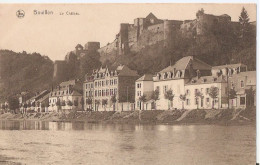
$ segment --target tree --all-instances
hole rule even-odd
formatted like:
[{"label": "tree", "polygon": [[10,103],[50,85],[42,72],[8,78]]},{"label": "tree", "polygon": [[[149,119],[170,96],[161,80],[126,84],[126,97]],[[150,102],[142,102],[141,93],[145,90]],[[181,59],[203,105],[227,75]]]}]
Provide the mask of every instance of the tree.
[{"label": "tree", "polygon": [[106,112],[106,108],[108,101],[107,99],[102,99],[102,104],[104,107]]},{"label": "tree", "polygon": [[201,9],[197,11],[196,15],[197,19],[199,16],[204,14],[204,9],[202,7]]},{"label": "tree", "polygon": [[197,107],[198,110],[199,108],[199,98],[201,98],[201,102],[202,101],[204,97],[202,93],[201,93],[198,89],[195,94],[196,101]]},{"label": "tree", "polygon": [[1,108],[4,110],[5,110],[5,103],[4,105],[3,103]]},{"label": "tree", "polygon": [[27,105],[28,109],[29,108],[31,107],[31,103],[30,101]]},{"label": "tree", "polygon": [[168,101],[168,109],[172,108],[171,107],[171,106],[174,96],[172,89],[170,89],[166,91],[164,95],[165,99],[169,100]]},{"label": "tree", "polygon": [[143,108],[142,108],[144,111],[144,103],[146,100],[146,95],[142,95],[144,96],[140,96],[139,99],[140,102],[143,103]]},{"label": "tree", "polygon": [[24,103],[23,107],[26,109],[28,107],[27,103]]},{"label": "tree", "polygon": [[[152,92],[151,98],[155,101],[155,103],[156,105],[156,101],[159,100],[159,89],[156,89],[156,90]],[[155,108],[156,110],[156,106],[155,104]]]},{"label": "tree", "polygon": [[[234,89],[230,89],[229,94],[229,99],[231,99],[232,103],[232,107],[233,105],[233,99],[237,98],[236,97],[236,91]],[[228,103],[229,105],[229,101],[228,99]]]},{"label": "tree", "polygon": [[61,106],[66,106],[65,100],[63,100],[61,104]]},{"label": "tree", "polygon": [[100,100],[95,100],[96,110],[98,111],[99,106],[100,102]]},{"label": "tree", "polygon": [[253,90],[252,86],[250,89],[246,89],[245,94],[246,92],[246,101],[248,106],[253,106],[254,104],[255,94],[255,90]]},{"label": "tree", "polygon": [[82,96],[80,102],[80,104],[83,112],[84,108],[84,100]]},{"label": "tree", "polygon": [[58,111],[61,109],[61,103],[59,98],[58,97],[56,104]]},{"label": "tree", "polygon": [[209,91],[209,95],[212,99],[212,109],[214,109],[214,102],[217,97],[218,97],[219,91],[218,87],[216,87],[212,86]]},{"label": "tree", "polygon": [[15,110],[19,108],[19,102],[18,98],[14,97],[10,97],[8,100],[9,107],[11,110]]},{"label": "tree", "polygon": [[113,95],[110,100],[111,100],[111,101],[113,104],[113,111],[115,111],[115,103],[117,102],[116,95]]},{"label": "tree", "polygon": [[181,99],[182,103],[182,109],[184,109],[184,103],[186,100],[186,94],[182,94],[178,97]]},{"label": "tree", "polygon": [[73,106],[73,104],[71,100],[68,100],[67,103],[68,106]]},{"label": "tree", "polygon": [[239,17],[240,29],[241,36],[242,38],[246,36],[246,34],[250,31],[249,27],[250,23],[249,25],[249,20],[250,20],[247,12],[243,6],[241,13]]},{"label": "tree", "polygon": [[89,107],[92,111],[92,99],[91,98],[87,98],[86,101],[87,105],[89,105]]},{"label": "tree", "polygon": [[41,109],[43,113],[45,111],[45,107],[46,107],[44,103],[41,103],[41,107],[43,109]]},{"label": "tree", "polygon": [[76,106],[77,108],[78,104],[78,100],[76,100],[78,99],[74,100],[74,106]]},{"label": "tree", "polygon": [[36,102],[36,106],[39,107],[40,105],[40,103],[38,102]]}]

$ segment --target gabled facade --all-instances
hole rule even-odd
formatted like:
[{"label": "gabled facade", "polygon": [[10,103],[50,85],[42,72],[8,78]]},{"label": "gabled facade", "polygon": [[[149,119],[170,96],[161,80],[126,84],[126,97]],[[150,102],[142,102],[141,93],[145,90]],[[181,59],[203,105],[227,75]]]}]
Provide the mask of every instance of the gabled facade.
[{"label": "gabled facade", "polygon": [[[188,57],[184,57],[178,61],[172,66],[170,66],[157,73],[155,77],[153,78],[154,82],[154,90],[158,89],[159,91],[159,100],[157,100],[156,104],[156,108],[159,109],[181,109],[182,107],[182,101],[179,99],[180,95],[185,93],[185,84],[189,82],[191,78],[199,74],[200,75],[202,76],[209,75],[211,71],[211,66],[203,62],[198,59],[191,56],[186,56]],[[172,92],[174,95],[173,101],[168,101],[170,100],[165,99],[165,95],[168,90],[172,90]]]},{"label": "gabled facade", "polygon": [[[153,74],[145,74],[137,80],[136,79],[135,86],[135,109],[140,110],[151,110],[152,108],[151,104],[152,104],[151,98],[151,94],[154,90]],[[140,101],[139,99],[141,96],[145,96],[146,100],[145,102]]]},{"label": "gabled facade", "polygon": [[[215,109],[226,108],[228,107],[227,96],[227,77],[226,77],[222,75],[220,76],[208,76],[196,77],[192,78],[189,82],[185,84],[185,89],[186,99],[184,104],[184,108],[187,109],[210,109],[214,108]],[[212,98],[210,95],[210,91],[212,87],[216,87],[217,89],[217,94],[216,98]]]},{"label": "gabled facade", "polygon": [[231,108],[246,108],[248,104],[249,105],[252,106],[256,106],[256,71],[245,71],[247,72],[242,72],[231,76],[230,78],[229,76],[229,89],[233,89],[236,93],[236,98],[230,100],[230,104]]},{"label": "gabled facade", "polygon": [[71,80],[69,81],[63,82],[50,92],[49,97],[49,109],[47,110],[52,111],[58,112],[61,110],[82,109],[82,95],[78,89],[82,86],[81,85],[77,80]]},{"label": "gabled facade", "polygon": [[[86,76],[86,80],[83,84],[83,88],[84,104],[85,110],[89,109],[93,109],[94,111],[123,110],[127,110],[134,109],[134,105],[128,103],[134,103],[135,85],[135,81],[138,77],[137,72],[130,69],[126,66],[120,64],[115,70],[111,70],[107,68],[101,68],[97,70],[94,70],[92,74]],[[112,96],[116,96],[116,107],[111,100]],[[89,99],[91,99],[91,106],[88,102]]]}]

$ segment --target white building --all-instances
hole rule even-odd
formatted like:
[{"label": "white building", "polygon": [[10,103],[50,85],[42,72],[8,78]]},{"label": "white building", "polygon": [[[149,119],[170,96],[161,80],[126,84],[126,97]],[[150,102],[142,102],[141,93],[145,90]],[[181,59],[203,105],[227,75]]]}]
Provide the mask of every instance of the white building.
[{"label": "white building", "polygon": [[[158,89],[159,91],[159,100],[156,101],[156,109],[166,110],[167,109],[181,109],[182,107],[182,102],[180,98],[179,99],[180,95],[185,94],[185,84],[189,82],[191,78],[199,74],[199,75],[203,76],[210,75],[211,73],[211,66],[191,56],[186,56],[188,57],[184,57],[176,62],[173,66],[169,66],[156,74],[157,75],[153,78],[154,84],[154,90]],[[165,98],[165,94],[168,90],[172,90],[174,97],[172,102],[166,99]]]},{"label": "white building", "polygon": [[[192,78],[189,82],[185,84],[185,88],[186,100],[184,104],[184,108],[187,109],[209,109],[216,108],[214,109],[226,108],[228,107],[227,102],[227,80],[225,76],[221,75],[222,76],[208,76],[196,77]],[[213,99],[209,94],[212,87],[216,87],[217,90],[218,88],[217,97]],[[196,95],[196,93],[198,93],[201,95]]]},{"label": "white building", "polygon": [[[138,77],[137,72],[131,69],[124,65],[120,65],[115,69],[101,68],[93,71],[92,75],[86,75],[86,79],[83,84],[84,110],[91,109],[94,111],[111,111],[115,110],[117,111],[130,110],[134,110],[135,82]],[[88,99],[92,100],[92,104],[90,106],[88,103]],[[114,104],[111,99],[116,97],[116,101]]]},{"label": "white building", "polygon": [[70,80],[70,81],[63,82],[58,86],[50,92],[49,99],[49,106],[48,110],[51,111],[57,112],[61,110],[82,109],[82,95],[79,90],[81,87],[80,83],[78,81],[74,80]]},{"label": "white building", "polygon": [[[135,100],[136,108],[134,109],[141,110],[151,110],[152,108],[153,101],[151,101],[151,95],[154,90],[153,74],[146,74],[136,80],[135,85]],[[138,99],[142,96],[145,96],[146,100],[144,103]]]}]

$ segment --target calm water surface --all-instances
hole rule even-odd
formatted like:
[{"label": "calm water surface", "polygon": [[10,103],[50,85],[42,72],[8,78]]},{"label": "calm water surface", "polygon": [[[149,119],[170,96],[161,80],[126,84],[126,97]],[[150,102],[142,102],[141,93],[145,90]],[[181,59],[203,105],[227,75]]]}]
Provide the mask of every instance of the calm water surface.
[{"label": "calm water surface", "polygon": [[94,124],[77,122],[73,123],[28,121],[0,121],[0,160],[7,157],[9,161],[24,164],[63,164],[115,165],[126,165],[130,164],[145,165],[174,165],[184,165],[188,164],[197,165],[240,165],[255,164],[256,150],[256,130],[255,126],[229,126],[207,125],[133,125],[111,124]]}]

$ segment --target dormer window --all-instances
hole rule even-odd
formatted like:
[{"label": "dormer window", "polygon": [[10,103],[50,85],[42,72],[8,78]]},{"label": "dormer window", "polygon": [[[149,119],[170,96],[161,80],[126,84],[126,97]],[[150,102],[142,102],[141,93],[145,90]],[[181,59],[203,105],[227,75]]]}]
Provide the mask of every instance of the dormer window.
[{"label": "dormer window", "polygon": [[241,88],[244,88],[245,84],[244,86],[244,81],[242,79],[240,83]]},{"label": "dormer window", "polygon": [[164,79],[168,78],[167,77],[167,73],[164,73]]},{"label": "dormer window", "polygon": [[207,80],[208,79],[204,78],[203,80],[204,84]]},{"label": "dormer window", "polygon": [[168,72],[167,75],[167,76],[170,80],[172,74],[170,73],[172,72]]},{"label": "dormer window", "polygon": [[157,79],[160,80],[161,76],[161,74],[159,73],[157,73]]}]

